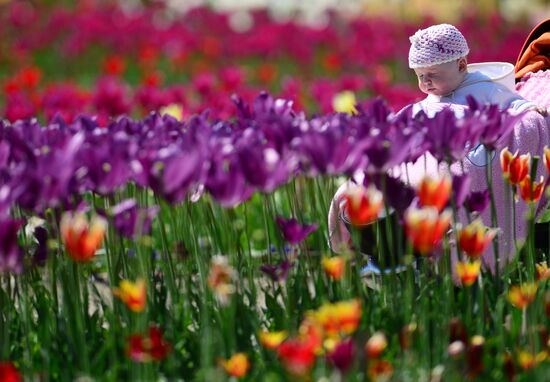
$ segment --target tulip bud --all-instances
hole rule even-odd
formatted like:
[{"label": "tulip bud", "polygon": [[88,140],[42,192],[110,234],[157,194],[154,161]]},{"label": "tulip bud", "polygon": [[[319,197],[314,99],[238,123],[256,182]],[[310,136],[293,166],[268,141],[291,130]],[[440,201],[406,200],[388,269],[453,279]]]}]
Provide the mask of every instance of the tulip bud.
[{"label": "tulip bud", "polygon": [[376,332],[370,337],[365,346],[365,350],[366,354],[369,359],[375,359],[379,357],[383,352],[387,346],[387,340],[385,335],[381,332]]},{"label": "tulip bud", "polygon": [[467,353],[467,366],[468,374],[471,378],[475,378],[483,369],[483,353],[485,340],[483,336],[477,335],[472,338]]},{"label": "tulip bud", "polygon": [[407,350],[411,347],[411,343],[413,338],[414,333],[415,333],[417,328],[417,324],[413,322],[405,326],[401,329],[400,336],[400,344],[401,348],[403,351]]},{"label": "tulip bud", "polygon": [[514,363],[513,358],[510,353],[506,353],[504,356],[504,360],[503,365],[504,373],[507,377],[509,382],[513,381],[516,375],[516,372]]},{"label": "tulip bud", "polygon": [[449,323],[450,331],[450,337],[449,339],[450,343],[457,341],[462,341],[460,342],[466,343],[468,338],[467,332],[465,327],[461,320],[457,317],[452,317]]},{"label": "tulip bud", "polygon": [[464,352],[465,348],[464,342],[460,341],[453,341],[448,347],[447,351],[449,355],[451,358],[456,360],[460,358]]}]

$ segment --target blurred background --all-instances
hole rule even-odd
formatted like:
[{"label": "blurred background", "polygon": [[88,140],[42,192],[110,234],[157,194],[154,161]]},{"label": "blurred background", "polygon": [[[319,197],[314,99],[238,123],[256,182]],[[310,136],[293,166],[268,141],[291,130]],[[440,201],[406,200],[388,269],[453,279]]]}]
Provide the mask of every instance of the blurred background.
[{"label": "blurred background", "polygon": [[414,0],[276,0],[202,0],[28,1],[0,0],[0,108],[3,117],[11,121],[35,117],[45,122],[57,118],[69,123],[80,113],[94,114],[103,124],[124,113],[139,118],[155,110],[182,118],[208,110],[210,118],[230,118],[235,111],[231,97],[235,94],[250,102],[261,90],[293,100],[295,110],[312,114],[333,112],[338,96],[359,102],[380,95],[396,110],[422,97],[416,86],[414,74],[407,67],[408,39],[417,29],[441,22],[452,22],[463,32],[470,44],[469,62],[506,61],[514,63],[526,36],[538,22],[550,17],[550,0],[484,0],[442,1]]}]

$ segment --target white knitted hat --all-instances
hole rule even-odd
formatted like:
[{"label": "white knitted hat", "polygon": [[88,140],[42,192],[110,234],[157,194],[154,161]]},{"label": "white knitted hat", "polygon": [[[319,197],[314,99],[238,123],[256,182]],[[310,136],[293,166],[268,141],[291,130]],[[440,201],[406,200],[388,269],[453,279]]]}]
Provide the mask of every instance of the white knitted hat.
[{"label": "white knitted hat", "polygon": [[432,66],[452,61],[465,56],[469,53],[469,48],[466,40],[459,30],[455,27],[449,24],[439,24],[417,31],[413,36],[409,37],[411,44],[409,52],[409,67],[413,69]]}]

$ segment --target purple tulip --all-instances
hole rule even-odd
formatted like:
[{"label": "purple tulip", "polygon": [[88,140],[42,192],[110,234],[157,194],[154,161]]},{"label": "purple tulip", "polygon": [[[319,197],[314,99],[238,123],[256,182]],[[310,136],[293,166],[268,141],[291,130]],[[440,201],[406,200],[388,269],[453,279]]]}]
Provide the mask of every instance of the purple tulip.
[{"label": "purple tulip", "polygon": [[453,193],[455,200],[455,204],[459,209],[463,205],[469,192],[471,183],[471,179],[468,174],[465,174],[460,176],[456,175],[453,175],[452,180],[452,185]]},{"label": "purple tulip", "polygon": [[125,133],[109,134],[106,132],[105,134],[88,136],[86,145],[80,150],[79,157],[79,161],[86,170],[85,175],[79,179],[79,182],[95,192],[102,195],[107,195],[112,193],[126,184],[132,176],[131,162],[132,158],[132,151],[137,151],[135,145]]},{"label": "purple tulip", "polygon": [[436,159],[449,162],[458,161],[464,158],[468,151],[467,146],[468,142],[477,142],[479,134],[476,129],[472,128],[472,124],[463,124],[463,120],[457,118],[454,113],[450,108],[446,108],[435,114],[434,118],[423,118],[425,124],[427,129],[425,136],[426,141],[429,143],[429,150]]},{"label": "purple tulip", "polygon": [[286,280],[288,273],[290,269],[293,265],[293,263],[287,260],[284,260],[277,265],[266,264],[260,265],[260,270],[268,276],[275,282],[281,282]]},{"label": "purple tulip", "polygon": [[385,172],[395,166],[402,164],[408,157],[413,145],[418,141],[416,134],[410,132],[398,130],[394,128],[385,135],[372,141],[374,142],[366,150],[369,160],[369,167],[376,172]]},{"label": "purple tulip", "polygon": [[464,123],[474,125],[479,132],[479,141],[489,150],[496,150],[501,148],[505,145],[513,131],[514,126],[524,114],[522,113],[515,115],[505,112],[500,111],[498,105],[482,104],[477,101],[471,96],[467,96],[468,108],[465,113]]},{"label": "purple tulip", "polygon": [[[28,146],[33,153],[24,159],[17,160],[11,172],[12,181],[11,192],[20,206],[26,209],[33,209],[39,213],[48,207],[54,207],[67,198],[69,194],[76,164],[76,156],[85,139],[84,134],[79,133],[72,136],[68,135],[56,137],[56,142],[43,146],[41,151],[35,150]],[[18,154],[13,150],[14,156]],[[47,135],[47,130],[42,134]],[[16,148],[17,144],[11,147]]]},{"label": "purple tulip", "polygon": [[402,129],[400,125],[394,124],[391,118],[391,112],[387,107],[384,101],[379,98],[367,104],[365,110],[359,108],[359,117],[363,124],[370,127],[368,133],[371,141],[369,146],[365,151],[369,160],[369,172],[385,172],[391,168],[401,164],[408,158],[412,148],[418,144],[419,137],[418,132],[412,129]]},{"label": "purple tulip", "polygon": [[296,245],[302,242],[311,233],[318,229],[318,224],[306,225],[302,225],[294,218],[289,219],[285,219],[281,216],[277,216],[276,221],[280,229],[285,240],[291,244]]},{"label": "purple tulip", "polygon": [[[399,179],[391,177],[385,174],[377,174],[372,177],[376,186],[379,190],[383,190],[383,183],[385,180],[385,196],[389,205],[399,213],[403,213],[410,205],[416,194],[415,190],[411,187],[403,182]],[[366,183],[365,186],[369,186]]]},{"label": "purple tulip", "polygon": [[323,118],[313,119],[309,124],[310,128],[294,143],[294,147],[299,153],[301,165],[304,171],[313,176],[320,174],[351,174],[358,169],[366,166],[367,160],[364,151],[370,144],[370,140],[353,136],[346,129],[347,126],[353,126],[354,123],[352,118],[344,114],[336,114],[328,118]]},{"label": "purple tulip", "polygon": [[8,272],[21,273],[23,269],[23,253],[20,247],[18,246],[17,233],[19,229],[23,224],[23,219],[16,220],[9,218],[3,218],[0,222],[0,272]]},{"label": "purple tulip", "polygon": [[271,192],[280,185],[288,181],[290,170],[286,162],[275,149],[257,144],[251,140],[242,145],[238,151],[238,156],[240,161],[239,165],[241,170],[249,184],[264,192]]},{"label": "purple tulip", "polygon": [[465,200],[464,204],[466,208],[469,212],[475,212],[482,213],[486,209],[489,204],[490,200],[490,195],[488,189],[478,192],[471,192]]},{"label": "purple tulip", "polygon": [[187,150],[174,153],[164,161],[164,167],[162,170],[162,175],[163,193],[167,200],[173,203],[180,202],[186,195],[190,187],[200,181],[200,175],[202,171],[204,163],[203,158],[198,150]]},{"label": "purple tulip", "polygon": [[247,183],[244,175],[240,168],[240,164],[235,155],[231,156],[226,156],[212,159],[209,171],[205,185],[205,189],[211,194],[218,203],[225,207],[231,207],[243,202],[252,196],[253,190]]},{"label": "purple tulip", "polygon": [[149,234],[151,229],[152,220],[155,218],[159,211],[159,207],[155,206],[147,208],[139,208],[136,201],[133,199],[128,199],[113,207],[111,211],[113,218],[113,223],[115,228],[122,236],[135,239],[140,236]]}]

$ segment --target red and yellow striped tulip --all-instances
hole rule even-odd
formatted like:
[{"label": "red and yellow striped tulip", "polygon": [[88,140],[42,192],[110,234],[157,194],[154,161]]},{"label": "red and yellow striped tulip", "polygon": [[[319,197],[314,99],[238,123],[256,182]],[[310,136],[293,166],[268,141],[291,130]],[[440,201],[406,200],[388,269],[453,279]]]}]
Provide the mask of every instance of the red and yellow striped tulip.
[{"label": "red and yellow striped tulip", "polygon": [[547,146],[545,146],[544,149],[544,155],[543,160],[547,170],[548,174],[550,174],[550,148]]},{"label": "red and yellow striped tulip", "polygon": [[345,270],[345,259],[342,255],[329,258],[324,256],[322,260],[322,265],[325,273],[335,280],[340,280],[344,274]]},{"label": "red and yellow striped tulip", "polygon": [[550,270],[548,267],[548,263],[545,261],[543,262],[538,263],[535,265],[536,269],[536,280],[539,281],[544,281],[550,278]]},{"label": "red and yellow striped tulip", "polygon": [[262,346],[268,349],[272,350],[277,349],[282,342],[286,339],[288,335],[286,331],[277,331],[273,332],[261,331],[259,334],[259,341]]},{"label": "red and yellow striped tulip", "polygon": [[456,270],[457,274],[461,281],[462,285],[469,287],[474,284],[478,277],[480,272],[481,262],[480,260],[476,260],[472,262],[456,262]]},{"label": "red and yellow striped tulip", "polygon": [[352,185],[345,193],[345,210],[352,225],[365,225],[370,223],[377,219],[380,212],[383,206],[383,200],[382,193],[377,190],[374,186],[369,186],[368,188],[358,185]]},{"label": "red and yellow striped tulip", "polygon": [[315,322],[319,324],[324,331],[328,336],[332,336],[340,334],[352,334],[357,328],[361,318],[361,302],[357,299],[356,299],[334,303],[325,303],[316,311],[309,313],[309,317]]},{"label": "red and yellow striped tulip", "polygon": [[452,186],[452,180],[447,176],[443,176],[438,179],[435,179],[429,176],[425,176],[418,187],[417,193],[422,207],[434,207],[440,212],[446,205],[450,197]]},{"label": "red and yellow striped tulip", "polygon": [[120,283],[118,288],[113,288],[113,295],[117,297],[127,305],[129,309],[137,313],[141,312],[145,309],[146,303],[146,285],[145,280],[139,279],[134,283],[128,280],[122,280]]},{"label": "red and yellow striped tulip", "polygon": [[369,359],[375,359],[379,357],[383,353],[386,348],[388,344],[386,337],[383,332],[375,332],[368,340],[365,346],[365,353]]},{"label": "red and yellow striped tulip", "polygon": [[525,309],[535,299],[538,287],[537,288],[537,283],[527,283],[520,285],[515,285],[511,287],[508,293],[508,299],[513,306],[519,309]]},{"label": "red and yellow striped tulip", "polygon": [[513,154],[506,148],[501,151],[500,158],[501,167],[503,172],[504,177],[510,184],[515,185],[521,182],[528,174],[530,165],[530,161],[531,157],[530,154],[518,155],[518,150]]},{"label": "red and yellow striped tulip", "polygon": [[541,197],[544,190],[545,182],[542,176],[540,178],[540,182],[531,182],[531,178],[528,174],[520,183],[519,189],[521,198],[525,201],[529,203],[535,203],[539,201]]},{"label": "red and yellow striped tulip", "polygon": [[101,247],[107,226],[107,222],[104,218],[97,216],[92,217],[90,223],[83,213],[77,213],[65,212],[62,217],[60,225],[61,236],[68,254],[72,259],[78,262],[87,262],[91,260],[97,250]]},{"label": "red and yellow striped tulip", "polygon": [[405,232],[414,249],[423,255],[427,255],[431,253],[435,246],[439,243],[449,227],[451,219],[451,213],[448,209],[440,214],[435,207],[425,207],[420,209],[413,208],[406,211],[405,216]]},{"label": "red and yellow striped tulip", "polygon": [[458,237],[459,243],[459,247],[470,257],[475,259],[481,256],[495,236],[498,230],[489,228],[482,224],[481,219],[477,219],[459,231]]},{"label": "red and yellow striped tulip", "polygon": [[227,374],[233,377],[240,378],[246,376],[247,373],[250,367],[250,363],[246,354],[244,353],[234,353],[229,359],[225,360],[221,360],[221,364],[223,368]]}]

